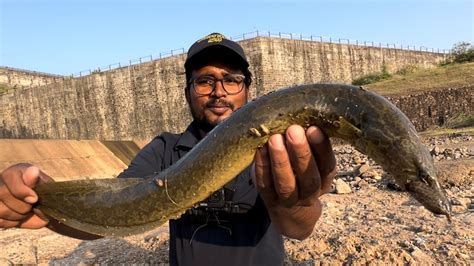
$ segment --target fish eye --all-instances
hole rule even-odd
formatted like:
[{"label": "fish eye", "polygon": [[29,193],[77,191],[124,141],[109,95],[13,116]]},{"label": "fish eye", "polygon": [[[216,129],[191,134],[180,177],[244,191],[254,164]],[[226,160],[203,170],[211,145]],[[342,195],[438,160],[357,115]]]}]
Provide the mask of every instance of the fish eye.
[{"label": "fish eye", "polygon": [[418,178],[422,181],[427,184],[430,184],[429,179],[430,181],[430,176],[425,169],[421,168],[420,170],[419,168],[418,174]]}]

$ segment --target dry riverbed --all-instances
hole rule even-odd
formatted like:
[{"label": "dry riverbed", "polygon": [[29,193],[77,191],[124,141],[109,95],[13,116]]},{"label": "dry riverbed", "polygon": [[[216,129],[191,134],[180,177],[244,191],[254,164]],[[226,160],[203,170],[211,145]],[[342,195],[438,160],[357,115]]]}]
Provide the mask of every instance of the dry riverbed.
[{"label": "dry riverbed", "polygon": [[[456,264],[472,265],[474,261],[474,211],[473,207],[474,195],[473,181],[474,175],[474,137],[470,135],[453,135],[455,136],[428,137],[424,139],[432,154],[441,173],[441,179],[453,204],[455,213],[452,224],[442,217],[432,215],[406,193],[400,191],[390,178],[373,162],[347,145],[335,145],[341,172],[334,183],[334,188],[331,194],[323,196],[324,213],[310,237],[303,241],[287,239],[285,243],[287,256],[286,263],[293,265],[338,264],[348,263],[365,264]],[[123,263],[166,264],[168,248],[168,229],[165,225],[150,232],[126,238],[108,238],[92,241],[82,241],[58,235],[46,229],[34,230],[11,229],[0,231],[0,265],[23,263],[44,264],[51,263],[72,264]]]}]

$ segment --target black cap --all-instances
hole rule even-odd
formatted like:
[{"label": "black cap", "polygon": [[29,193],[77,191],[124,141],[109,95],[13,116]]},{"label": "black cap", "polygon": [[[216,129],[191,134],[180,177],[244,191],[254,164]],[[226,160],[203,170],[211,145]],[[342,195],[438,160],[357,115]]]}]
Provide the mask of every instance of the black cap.
[{"label": "black cap", "polygon": [[218,47],[225,48],[237,55],[239,59],[242,59],[242,64],[246,69],[249,65],[246,56],[242,47],[237,43],[233,41],[228,39],[223,35],[219,33],[212,33],[208,35],[197,41],[189,48],[184,66],[187,71],[191,61],[199,54],[203,51],[211,47]]}]

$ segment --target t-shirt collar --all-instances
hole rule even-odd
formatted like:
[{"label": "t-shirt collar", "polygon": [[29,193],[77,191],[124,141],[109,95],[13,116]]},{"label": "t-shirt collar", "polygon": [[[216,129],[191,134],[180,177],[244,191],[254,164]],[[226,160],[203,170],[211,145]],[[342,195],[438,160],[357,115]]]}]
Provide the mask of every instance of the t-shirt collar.
[{"label": "t-shirt collar", "polygon": [[199,130],[196,123],[193,121],[187,128],[180,137],[177,142],[175,147],[178,149],[183,149],[181,148],[190,149],[192,148],[201,140]]}]

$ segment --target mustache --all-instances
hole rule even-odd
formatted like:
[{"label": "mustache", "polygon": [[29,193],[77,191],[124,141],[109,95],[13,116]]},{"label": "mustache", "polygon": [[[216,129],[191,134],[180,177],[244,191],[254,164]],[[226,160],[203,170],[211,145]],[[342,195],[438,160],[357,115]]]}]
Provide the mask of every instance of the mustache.
[{"label": "mustache", "polygon": [[235,109],[235,105],[231,103],[226,101],[226,100],[216,98],[212,98],[208,101],[207,101],[205,106],[208,108],[210,108],[214,105],[218,105],[228,107],[233,110]]}]

